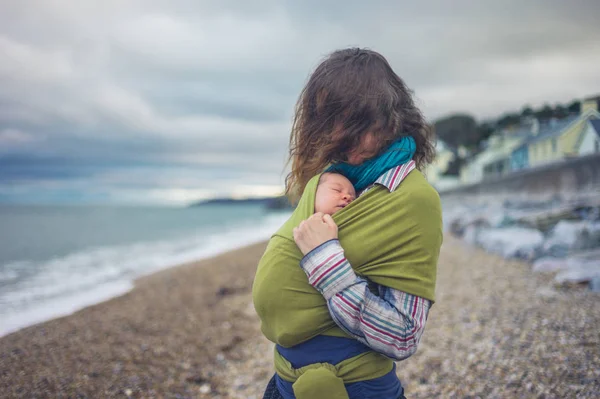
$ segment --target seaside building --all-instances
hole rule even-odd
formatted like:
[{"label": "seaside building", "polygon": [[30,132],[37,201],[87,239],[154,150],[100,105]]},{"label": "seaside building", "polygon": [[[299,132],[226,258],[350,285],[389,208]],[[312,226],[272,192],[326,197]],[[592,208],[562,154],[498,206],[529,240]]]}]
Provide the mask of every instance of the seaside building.
[{"label": "seaside building", "polygon": [[486,150],[478,154],[462,167],[460,173],[460,180],[462,184],[474,184],[482,180],[502,176],[511,171],[511,155],[514,149],[518,147],[537,127],[537,120],[531,119],[516,127],[501,130],[494,133],[489,139]]},{"label": "seaside building", "polygon": [[579,155],[582,156],[600,152],[600,119],[593,119],[589,120],[583,132],[579,141],[576,146],[576,149]]},{"label": "seaside building", "polygon": [[523,119],[519,125],[494,132],[490,137],[485,150],[472,157],[461,167],[459,180],[461,185],[475,184],[484,180],[496,178],[527,168],[541,166],[568,158],[582,156],[600,151],[600,95],[582,100],[579,115],[572,115],[560,120],[555,119],[542,123],[533,117]]},{"label": "seaside building", "polygon": [[426,176],[428,181],[439,191],[453,187],[459,184],[458,176],[448,176],[444,175],[448,169],[451,162],[455,159],[455,154],[443,142],[438,140],[436,144],[436,157],[433,163],[429,165],[426,170]]},{"label": "seaside building", "polygon": [[526,168],[539,166],[559,161],[566,158],[581,156],[580,150],[584,134],[587,130],[589,122],[600,118],[598,111],[590,107],[582,107],[582,112],[580,115],[572,116],[557,121],[553,120],[541,126],[538,132],[534,132],[512,151],[510,164],[512,170],[520,170]]}]

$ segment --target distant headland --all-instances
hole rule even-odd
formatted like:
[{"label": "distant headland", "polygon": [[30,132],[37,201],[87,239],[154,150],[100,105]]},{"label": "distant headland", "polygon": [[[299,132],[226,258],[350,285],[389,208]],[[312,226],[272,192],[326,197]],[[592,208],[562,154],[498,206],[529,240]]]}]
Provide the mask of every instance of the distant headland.
[{"label": "distant headland", "polygon": [[189,205],[191,207],[210,205],[263,205],[266,209],[275,210],[279,210],[292,209],[293,207],[285,196],[277,196],[275,197],[236,198],[225,197],[209,199],[196,202]]}]

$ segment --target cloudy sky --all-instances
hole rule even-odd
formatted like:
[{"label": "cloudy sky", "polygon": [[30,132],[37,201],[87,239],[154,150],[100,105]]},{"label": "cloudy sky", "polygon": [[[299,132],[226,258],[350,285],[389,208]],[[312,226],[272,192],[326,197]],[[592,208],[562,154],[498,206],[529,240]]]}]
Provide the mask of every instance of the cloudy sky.
[{"label": "cloudy sky", "polygon": [[277,193],[282,187],[290,123],[295,100],[310,71],[329,51],[346,46],[368,47],[384,53],[396,71],[415,92],[418,103],[430,120],[459,110],[483,119],[528,105],[562,102],[600,93],[600,3],[596,0],[474,1],[378,1],[185,0],[1,0],[0,5],[0,202],[53,203],[154,203],[179,204],[216,195],[256,195]]}]

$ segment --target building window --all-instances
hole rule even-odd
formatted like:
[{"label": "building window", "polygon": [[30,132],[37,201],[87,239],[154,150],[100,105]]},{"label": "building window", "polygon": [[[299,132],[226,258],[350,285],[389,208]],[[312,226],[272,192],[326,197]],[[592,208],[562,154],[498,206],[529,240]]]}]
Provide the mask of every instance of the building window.
[{"label": "building window", "polygon": [[552,141],[552,152],[555,153],[556,153],[557,149],[557,142],[556,138],[553,138]]}]

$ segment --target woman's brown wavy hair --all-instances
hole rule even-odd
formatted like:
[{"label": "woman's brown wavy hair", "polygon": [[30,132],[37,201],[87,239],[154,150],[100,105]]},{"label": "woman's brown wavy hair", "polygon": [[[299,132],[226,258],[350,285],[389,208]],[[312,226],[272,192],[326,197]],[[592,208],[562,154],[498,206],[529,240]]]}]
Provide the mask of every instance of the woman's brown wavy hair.
[{"label": "woman's brown wavy hair", "polygon": [[329,164],[344,161],[349,153],[359,145],[366,133],[373,133],[380,151],[402,136],[411,135],[417,144],[414,159],[420,171],[433,160],[435,153],[429,126],[418,108],[414,104],[411,92],[382,55],[372,50],[356,48],[336,50],[324,59],[312,74],[297,101],[290,139],[289,157],[292,167],[286,178],[286,194],[293,203],[298,199],[310,178],[324,170]]}]

